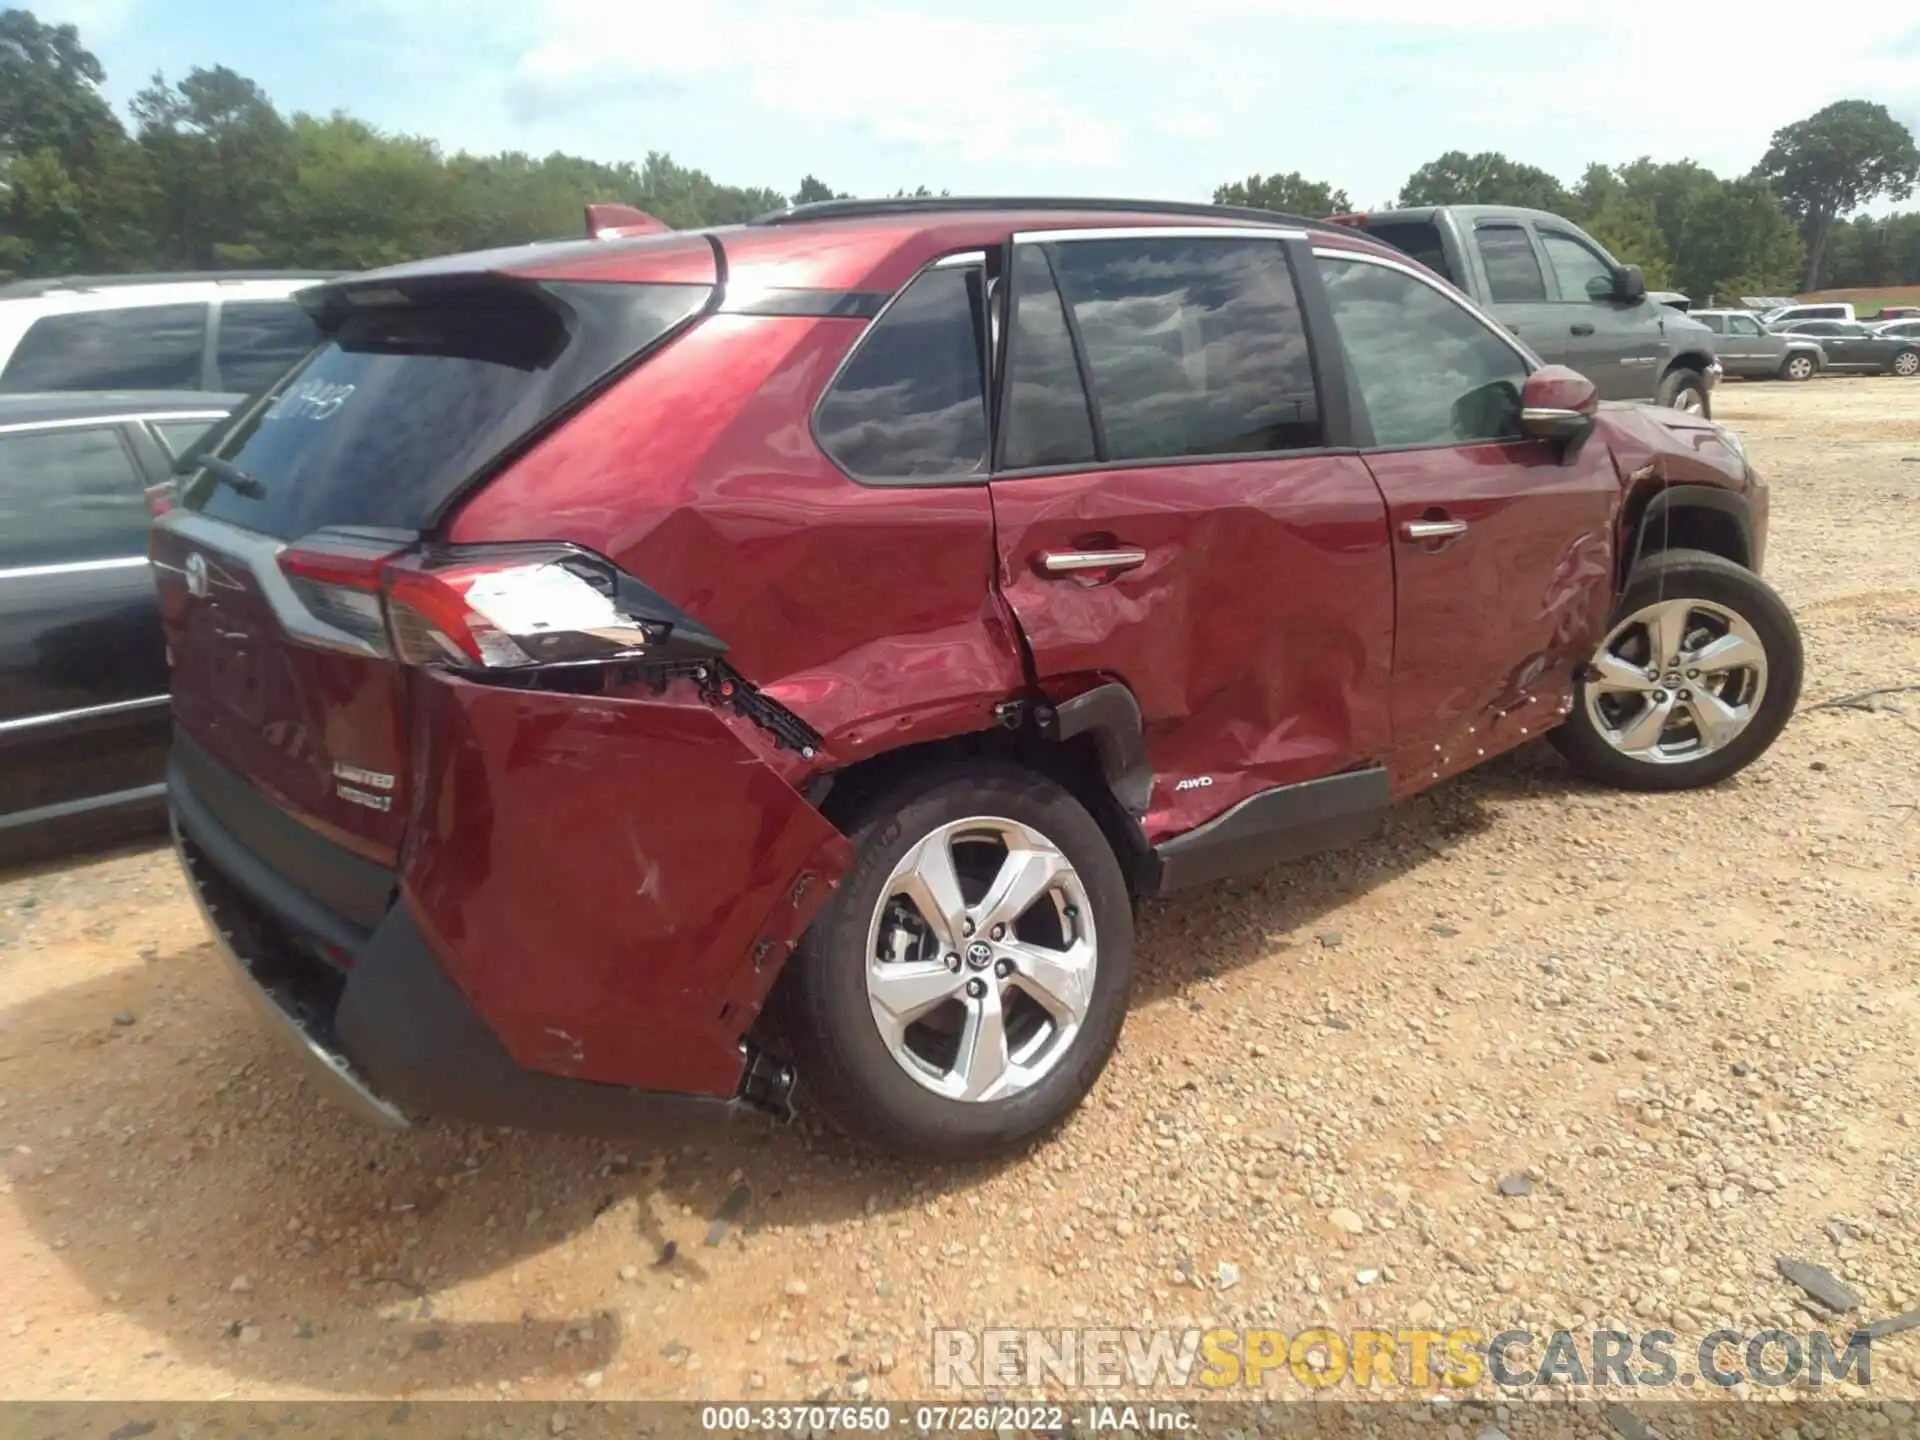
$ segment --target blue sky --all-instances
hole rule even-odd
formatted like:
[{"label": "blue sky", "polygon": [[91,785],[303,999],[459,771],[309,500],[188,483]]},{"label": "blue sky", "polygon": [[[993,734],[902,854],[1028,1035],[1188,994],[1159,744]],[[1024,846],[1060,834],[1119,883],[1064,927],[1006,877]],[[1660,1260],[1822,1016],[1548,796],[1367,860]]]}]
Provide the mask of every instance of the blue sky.
[{"label": "blue sky", "polygon": [[[223,63],[259,81],[283,110],[344,108],[382,127],[431,136],[449,149],[563,150],[613,161],[660,149],[722,181],[791,190],[809,170],[838,188],[873,194],[918,184],[965,193],[1046,192],[1205,199],[1215,184],[1255,171],[1296,170],[1343,185],[1359,206],[1388,202],[1412,169],[1446,149],[1497,149],[1573,180],[1588,160],[1694,159],[1722,173],[1744,173],[1765,149],[1772,130],[1841,97],[1877,99],[1920,134],[1920,13],[1898,0],[1828,0],[1805,41],[1808,10],[1776,0],[1584,0],[1556,5],[1425,5],[1406,0],[885,0],[547,0],[540,6],[476,0],[331,0],[316,6],[205,0],[26,0],[43,19],[72,20],[108,68],[110,98],[122,103],[157,68],[176,78],[193,65]],[[1744,35],[1757,37],[1745,59],[1730,54]]]}]

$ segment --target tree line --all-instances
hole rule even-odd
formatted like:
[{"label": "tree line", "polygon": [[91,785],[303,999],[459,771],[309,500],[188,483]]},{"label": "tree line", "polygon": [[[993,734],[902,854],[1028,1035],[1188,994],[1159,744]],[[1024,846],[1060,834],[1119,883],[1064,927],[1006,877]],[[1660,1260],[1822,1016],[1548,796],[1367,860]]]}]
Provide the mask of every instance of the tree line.
[{"label": "tree line", "polygon": [[[733,223],[789,204],[846,197],[810,174],[792,192],[724,184],[655,150],[636,163],[607,164],[558,153],[445,154],[431,139],[385,132],[347,113],[282,115],[257,83],[223,66],[196,68],[174,82],[156,73],[121,118],[100,92],[105,72],[74,26],[44,24],[26,9],[0,10],[0,277],[258,267],[357,270],[435,254],[577,235],[586,201],[631,203],[677,228]],[[1751,174],[1724,178],[1689,160],[1590,166],[1575,185],[1501,154],[1449,152],[1418,168],[1398,193],[1396,204],[1482,203],[1536,206],[1577,220],[1622,260],[1643,266],[1651,289],[1679,289],[1697,297],[1789,293],[1801,288],[1920,284],[1920,212],[1846,219],[1874,198],[1910,196],[1920,173],[1913,137],[1879,105],[1844,100],[1781,130]],[[1354,209],[1346,191],[1291,171],[1219,185],[1213,201],[1318,216]]]}]

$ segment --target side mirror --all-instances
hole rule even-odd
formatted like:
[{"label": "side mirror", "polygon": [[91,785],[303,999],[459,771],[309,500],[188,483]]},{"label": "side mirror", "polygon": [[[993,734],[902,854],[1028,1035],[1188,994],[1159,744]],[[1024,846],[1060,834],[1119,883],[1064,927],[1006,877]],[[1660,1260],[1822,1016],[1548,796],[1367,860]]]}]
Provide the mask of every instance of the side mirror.
[{"label": "side mirror", "polygon": [[1586,377],[1564,366],[1549,365],[1530,373],[1523,388],[1521,398],[1520,429],[1529,438],[1563,442],[1581,439],[1593,428],[1599,401],[1597,390]]},{"label": "side mirror", "polygon": [[1616,272],[1614,297],[1622,303],[1636,303],[1646,297],[1647,289],[1643,272],[1640,267],[1633,265],[1624,265]]}]

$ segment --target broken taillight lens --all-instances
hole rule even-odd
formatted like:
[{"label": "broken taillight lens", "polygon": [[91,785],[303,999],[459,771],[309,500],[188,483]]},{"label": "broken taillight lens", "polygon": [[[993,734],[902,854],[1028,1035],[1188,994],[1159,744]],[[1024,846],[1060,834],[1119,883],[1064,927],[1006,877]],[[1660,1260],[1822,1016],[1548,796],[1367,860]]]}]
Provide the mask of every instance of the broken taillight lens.
[{"label": "broken taillight lens", "polygon": [[726,648],[699,625],[603,558],[572,546],[478,546],[423,553],[394,547],[378,537],[323,533],[281,553],[280,567],[310,613],[403,664],[481,671],[723,653]]}]

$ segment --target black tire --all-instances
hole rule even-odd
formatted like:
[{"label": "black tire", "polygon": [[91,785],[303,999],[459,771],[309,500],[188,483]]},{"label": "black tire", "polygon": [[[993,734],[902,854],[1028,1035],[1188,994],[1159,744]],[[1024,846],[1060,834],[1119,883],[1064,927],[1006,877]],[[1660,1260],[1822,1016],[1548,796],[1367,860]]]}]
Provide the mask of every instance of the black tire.
[{"label": "black tire", "polygon": [[1795,354],[1785,357],[1778,375],[1783,380],[1802,382],[1810,380],[1817,372],[1818,366],[1812,356],[1804,354]]},{"label": "black tire", "polygon": [[[1669,408],[1684,409],[1696,409],[1701,416],[1709,418],[1711,413],[1708,388],[1701,372],[1685,367],[1676,367],[1663,377],[1656,392],[1656,403]],[[1695,405],[1688,405],[1689,398],[1696,401]]]},{"label": "black tire", "polygon": [[[835,1123],[851,1135],[897,1155],[949,1161],[983,1158],[1019,1149],[1055,1127],[1081,1103],[1113,1053],[1127,1010],[1133,958],[1133,909],[1121,867],[1098,823],[1072,795],[1049,779],[1011,764],[981,760],[944,766],[913,777],[871,800],[848,832],[858,849],[855,865],[804,935],[782,980],[781,1029],[794,1049],[803,1084]],[[1053,843],[1076,871],[1094,921],[1097,960],[1086,1015],[1049,1072],[1026,1088],[999,1100],[969,1101],[943,1097],[908,1074],[879,1031],[868,997],[866,970],[870,928],[894,868],[920,840],[947,823],[977,816],[1004,818],[1031,827]]]},{"label": "black tire", "polygon": [[1920,376],[1920,351],[1912,348],[1904,348],[1895,354],[1888,366],[1888,373],[1908,378]]},{"label": "black tire", "polygon": [[1587,703],[1588,679],[1584,677],[1576,684],[1573,712],[1549,737],[1576,772],[1592,781],[1627,790],[1662,792],[1700,788],[1716,784],[1744,768],[1771,746],[1793,713],[1801,688],[1804,664],[1801,637],[1792,614],[1774,590],[1751,571],[1723,558],[1702,551],[1675,549],[1648,556],[1636,568],[1609,625],[1609,631],[1651,604],[1678,599],[1696,599],[1720,606],[1741,617],[1758,637],[1766,658],[1767,682],[1758,707],[1742,732],[1722,748],[1693,759],[1664,763],[1639,759],[1614,748],[1596,726]]}]

